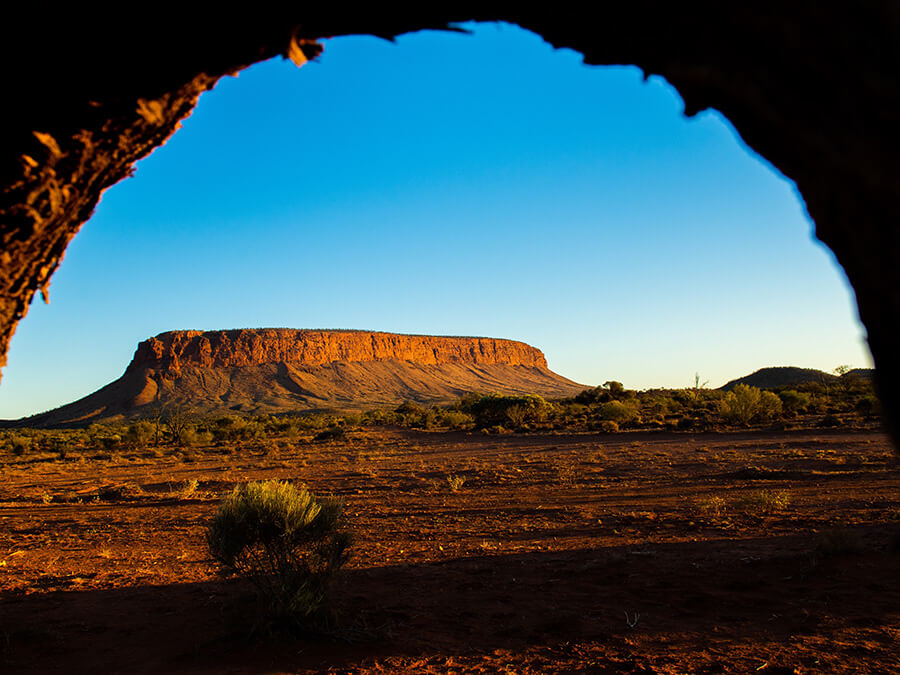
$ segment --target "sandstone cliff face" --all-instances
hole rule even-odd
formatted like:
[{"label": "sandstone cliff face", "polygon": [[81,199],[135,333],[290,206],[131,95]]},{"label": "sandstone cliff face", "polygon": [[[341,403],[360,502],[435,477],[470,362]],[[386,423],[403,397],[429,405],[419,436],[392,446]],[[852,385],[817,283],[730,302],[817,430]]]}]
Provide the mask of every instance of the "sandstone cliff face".
[{"label": "sandstone cliff face", "polygon": [[328,330],[249,329],[222,331],[176,331],[164,333],[140,343],[129,366],[120,378],[82,399],[21,421],[30,426],[86,425],[94,421],[134,419],[171,406],[181,406],[200,416],[297,413],[305,411],[362,410],[395,406],[408,399],[433,404],[449,403],[470,392],[493,393],[509,395],[536,394],[549,398],[572,396],[586,387],[549,370],[542,351],[518,341],[491,338],[406,335],[376,332]]},{"label": "sandstone cliff face", "polygon": [[323,365],[335,362],[406,361],[421,365],[459,364],[478,365],[508,365],[547,368],[547,362],[541,351],[524,343],[511,340],[475,337],[454,337],[411,335],[358,331],[273,329],[247,329],[220,331],[177,331],[167,332],[140,343],[128,370],[147,367],[177,375],[185,365],[213,368],[242,367],[278,363],[286,363],[302,367]]}]

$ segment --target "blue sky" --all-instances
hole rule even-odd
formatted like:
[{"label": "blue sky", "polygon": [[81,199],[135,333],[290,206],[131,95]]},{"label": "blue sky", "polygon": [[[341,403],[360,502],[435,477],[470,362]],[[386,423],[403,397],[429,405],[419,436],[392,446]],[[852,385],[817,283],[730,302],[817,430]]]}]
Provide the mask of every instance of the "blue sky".
[{"label": "blue sky", "polygon": [[520,339],[543,349],[553,370],[588,385],[616,378],[633,388],[688,386],[697,371],[712,387],[768,364],[831,369],[840,364],[871,365],[851,291],[830,252],[812,238],[812,227],[793,185],[745,147],[727,122],[711,111],[686,120],[679,95],[657,76],[645,81],[636,67],[586,67],[572,50],[554,50],[538,37],[508,25],[482,24],[470,36],[428,31],[399,38],[395,44],[365,36],[326,40],[323,57],[300,68],[278,58],[221,81],[168,143],[139,164],[134,177],[110,189],[70,248],[50,287],[51,305],[36,302],[14,337],[0,388],[0,417],[16,417],[55,407],[92,392],[122,374],[138,341],[166,330],[250,327],[353,328],[428,334],[479,335]]}]

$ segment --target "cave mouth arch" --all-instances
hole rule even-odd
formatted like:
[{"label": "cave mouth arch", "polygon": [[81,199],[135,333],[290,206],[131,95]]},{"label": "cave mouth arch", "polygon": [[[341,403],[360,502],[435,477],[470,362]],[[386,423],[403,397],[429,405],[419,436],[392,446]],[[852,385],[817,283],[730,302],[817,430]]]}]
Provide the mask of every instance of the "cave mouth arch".
[{"label": "cave mouth arch", "polygon": [[[853,285],[876,363],[886,409],[892,418],[897,404],[888,383],[900,369],[891,339],[899,302],[893,253],[896,249],[896,106],[885,105],[897,94],[897,18],[885,2],[867,4],[851,16],[825,10],[813,13],[804,7],[736,8],[700,4],[695,8],[646,6],[641,3],[545,17],[524,11],[502,17],[437,9],[404,16],[361,14],[343,18],[328,10],[285,12],[240,18],[180,17],[177,23],[151,22],[118,32],[70,9],[59,12],[51,22],[35,21],[37,9],[21,10],[23,21],[8,24],[3,45],[9,60],[32,44],[49,42],[59,49],[39,53],[13,76],[10,88],[18,105],[4,134],[12,151],[2,168],[3,201],[0,205],[5,237],[2,285],[3,349],[36,290],[45,288],[68,242],[91,212],[102,190],[129,174],[132,163],[166,140],[200,95],[224,75],[274,55],[287,54],[299,62],[319,51],[313,40],[324,35],[363,33],[385,36],[472,19],[507,19],[540,35],[554,45],[573,47],[591,64],[633,64],[666,78],[682,94],[688,114],[710,107],[723,112],[747,143],[796,183],[816,224],[817,235],[834,251]],[[134,44],[166,44],[166,52],[134,50]],[[71,54],[69,70],[57,68],[58,53]],[[872,111],[861,123],[859,110]],[[110,56],[128,53],[127,61]]]},{"label": "cave mouth arch", "polygon": [[[52,392],[59,399],[19,411],[22,416],[68,403],[118,378],[138,342],[167,329],[257,326],[335,326],[415,333],[485,335],[521,339],[544,349],[556,371],[585,385],[616,379],[638,389],[687,386],[697,370],[715,386],[770,364],[831,368],[852,358],[814,355],[808,345],[821,333],[849,337],[849,317],[823,313],[821,306],[847,303],[827,258],[808,238],[809,224],[791,186],[737,142],[732,128],[713,112],[685,120],[679,95],[658,77],[645,82],[635,67],[585,68],[578,53],[550,48],[539,36],[512,26],[479,24],[470,35],[436,31],[399,37],[396,45],[366,37],[329,40],[320,59],[299,69],[279,57],[249,68],[204,95],[180,132],[138,166],[135,176],[106,194],[54,280],[50,311],[38,306],[20,328],[0,398],[0,407]],[[112,314],[117,324],[95,335],[66,330],[80,322],[101,329]],[[51,370],[47,353],[61,365],[42,388],[40,367]],[[36,364],[30,373],[17,366],[23,356]],[[828,298],[808,295],[827,284]],[[775,334],[792,346],[774,347]],[[837,336],[828,345],[839,353]],[[777,260],[792,255],[790,267]]]}]

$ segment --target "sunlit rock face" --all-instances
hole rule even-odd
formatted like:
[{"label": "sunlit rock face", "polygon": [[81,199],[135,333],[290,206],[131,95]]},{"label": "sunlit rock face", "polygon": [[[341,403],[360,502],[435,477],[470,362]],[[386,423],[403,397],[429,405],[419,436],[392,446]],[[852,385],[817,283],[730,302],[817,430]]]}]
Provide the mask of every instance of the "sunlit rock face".
[{"label": "sunlit rock face", "polygon": [[23,424],[38,426],[84,425],[96,421],[141,418],[178,407],[202,415],[295,413],[316,410],[358,410],[393,407],[409,399],[427,403],[450,403],[465,393],[536,394],[550,398],[570,396],[586,388],[549,370],[543,352],[519,341],[478,337],[447,337],[344,330],[245,329],[225,331],[171,331],[141,342],[121,378],[84,398],[51,411],[22,420]]},{"label": "sunlit rock face", "polygon": [[140,343],[129,368],[152,367],[167,371],[177,371],[184,365],[207,367],[242,367],[283,362],[298,366],[316,366],[338,361],[350,362],[407,361],[422,365],[455,364],[485,365],[500,364],[547,368],[546,359],[541,351],[522,342],[495,338],[410,335],[363,331],[270,329],[245,329],[225,331],[177,331],[167,332]]},{"label": "sunlit rock face", "polygon": [[405,11],[374,6],[354,13],[333,5],[312,8],[299,4],[249,6],[238,12],[160,14],[133,21],[116,11],[105,15],[72,3],[48,10],[38,3],[16,3],[0,27],[0,53],[7,68],[4,82],[5,122],[0,134],[0,366],[4,363],[10,337],[37,291],[45,291],[69,241],[90,216],[103,190],[130,174],[133,164],[164,142],[192,110],[199,96],[220,79],[258,61],[281,55],[301,64],[319,51],[316,38],[350,34],[392,35],[472,20],[508,20],[541,35],[554,46],[578,50],[589,64],[631,64],[666,78],[683,96],[687,115],[713,107],[728,117],[745,142],[796,183],[820,237],[834,252],[853,286],[877,367],[880,391],[889,419],[900,419],[900,398],[893,384],[900,380],[900,353],[895,347],[900,306],[900,227],[900,171],[900,15],[893,0],[872,0],[848,6],[836,3],[728,3],[705,1],[669,3],[639,1],[494,12],[473,4],[433,3]]}]

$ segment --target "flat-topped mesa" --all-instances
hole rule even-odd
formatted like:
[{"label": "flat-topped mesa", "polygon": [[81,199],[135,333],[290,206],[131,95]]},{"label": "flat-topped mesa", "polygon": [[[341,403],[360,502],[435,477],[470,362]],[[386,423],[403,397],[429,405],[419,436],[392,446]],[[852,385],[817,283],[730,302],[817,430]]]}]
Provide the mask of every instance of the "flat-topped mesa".
[{"label": "flat-topped mesa", "polygon": [[543,352],[519,341],[476,337],[450,337],[344,330],[243,329],[220,331],[175,331],[163,333],[140,343],[123,376],[81,399],[19,422],[31,426],[85,426],[96,421],[138,419],[176,406],[201,416],[278,414],[317,411],[371,410],[395,406],[411,400],[434,405],[449,404],[472,392],[512,395],[536,394],[547,398],[570,397],[586,387],[549,370]]},{"label": "flat-topped mesa", "polygon": [[286,363],[302,366],[316,366],[336,362],[406,361],[422,365],[451,364],[486,365],[495,364],[518,365],[547,369],[546,358],[540,350],[518,341],[478,337],[456,337],[396,334],[391,333],[345,330],[241,329],[217,331],[173,331],[162,333],[139,344],[128,370],[140,367],[148,367],[163,371],[179,371],[183,366],[212,367],[240,367],[277,363]]}]

